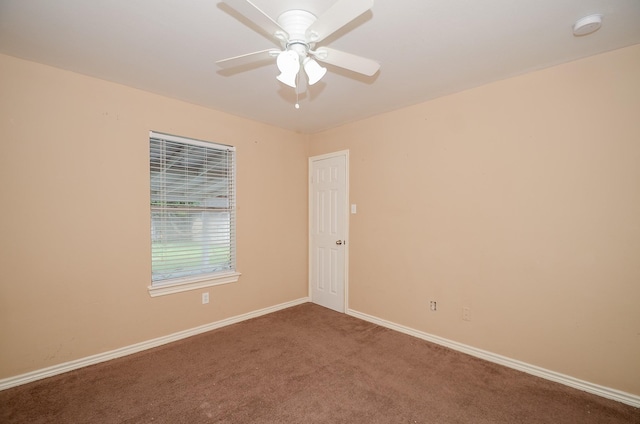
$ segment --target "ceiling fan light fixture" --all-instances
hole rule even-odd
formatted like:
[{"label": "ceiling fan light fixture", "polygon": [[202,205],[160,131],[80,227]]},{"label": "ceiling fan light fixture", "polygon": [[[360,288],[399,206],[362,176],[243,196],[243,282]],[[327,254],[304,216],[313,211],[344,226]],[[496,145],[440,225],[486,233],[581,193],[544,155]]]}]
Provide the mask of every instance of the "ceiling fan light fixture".
[{"label": "ceiling fan light fixture", "polygon": [[313,85],[322,79],[325,74],[326,74],[327,70],[326,68],[319,65],[318,62],[311,58],[307,57],[304,61],[304,70],[308,77],[308,81],[309,85]]},{"label": "ceiling fan light fixture", "polygon": [[306,85],[310,86],[321,80],[328,70],[317,62],[325,63],[370,77],[379,71],[380,64],[373,60],[324,46],[315,51],[316,43],[321,42],[372,8],[375,0],[333,0],[333,5],[318,16],[308,11],[300,9],[285,10],[275,20],[254,4],[252,0],[221,0],[253,23],[263,32],[272,36],[280,45],[282,51],[269,49],[216,61],[218,65],[225,69],[260,61],[275,57],[280,74],[275,78],[279,81],[297,90],[302,67],[308,78]]},{"label": "ceiling fan light fixture", "polygon": [[285,50],[278,55],[277,60],[277,66],[281,73],[277,78],[278,80],[287,85],[294,88],[296,87],[296,78],[300,68],[300,59],[297,52],[290,50]]}]

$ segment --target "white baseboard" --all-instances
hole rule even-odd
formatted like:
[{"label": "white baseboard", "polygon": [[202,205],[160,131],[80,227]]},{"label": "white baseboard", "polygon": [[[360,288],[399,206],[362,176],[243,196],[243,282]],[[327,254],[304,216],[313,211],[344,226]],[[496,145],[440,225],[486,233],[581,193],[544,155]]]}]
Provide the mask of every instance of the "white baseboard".
[{"label": "white baseboard", "polygon": [[16,376],[3,379],[0,380],[0,390],[3,390],[84,367],[104,362],[163,345],[199,334],[271,313],[311,301],[309,297],[305,297],[299,299],[221,320],[215,322],[132,345],[110,351],[71,361]]},{"label": "white baseboard", "polygon": [[640,409],[640,396],[595,384],[513,359],[437,336],[417,330],[366,314],[348,308],[346,313],[354,317],[443,346],[495,363],[574,388],[636,407]]}]

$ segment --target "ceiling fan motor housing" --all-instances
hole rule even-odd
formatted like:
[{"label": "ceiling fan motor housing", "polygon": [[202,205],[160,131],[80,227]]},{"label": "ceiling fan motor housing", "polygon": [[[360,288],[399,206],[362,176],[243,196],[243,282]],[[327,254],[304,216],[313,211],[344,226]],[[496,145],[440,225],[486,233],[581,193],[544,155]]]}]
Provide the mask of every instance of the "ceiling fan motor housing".
[{"label": "ceiling fan motor housing", "polygon": [[306,35],[307,29],[316,21],[317,17],[311,13],[303,10],[290,10],[283,13],[278,17],[277,22],[289,35],[288,40],[283,38],[283,48],[296,51],[301,57],[305,57],[312,46]]}]

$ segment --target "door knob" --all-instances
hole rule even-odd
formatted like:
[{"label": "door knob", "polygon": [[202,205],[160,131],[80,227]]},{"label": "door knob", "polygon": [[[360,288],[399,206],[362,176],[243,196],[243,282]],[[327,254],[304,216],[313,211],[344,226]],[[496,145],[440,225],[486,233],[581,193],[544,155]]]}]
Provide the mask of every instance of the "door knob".
[{"label": "door knob", "polygon": [[336,243],[338,245],[342,245],[343,244],[342,240],[337,240]]}]

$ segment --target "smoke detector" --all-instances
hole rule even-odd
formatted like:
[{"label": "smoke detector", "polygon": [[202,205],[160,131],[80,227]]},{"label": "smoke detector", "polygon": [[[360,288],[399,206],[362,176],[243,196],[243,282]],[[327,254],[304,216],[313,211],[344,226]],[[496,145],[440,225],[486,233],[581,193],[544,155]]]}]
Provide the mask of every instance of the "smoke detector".
[{"label": "smoke detector", "polygon": [[594,14],[582,18],[576,21],[573,27],[573,34],[576,36],[582,36],[590,34],[596,31],[601,27],[602,21],[602,15],[598,14]]}]

